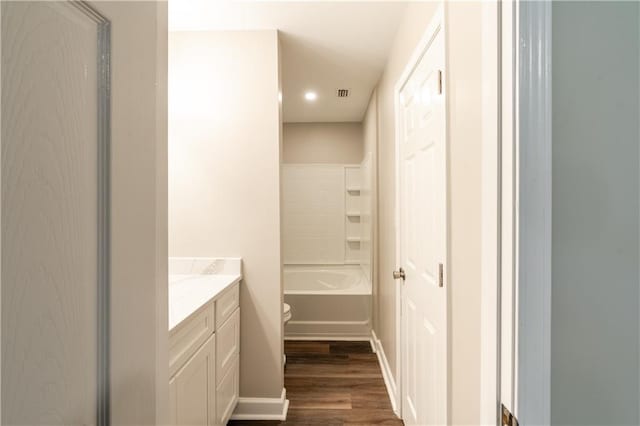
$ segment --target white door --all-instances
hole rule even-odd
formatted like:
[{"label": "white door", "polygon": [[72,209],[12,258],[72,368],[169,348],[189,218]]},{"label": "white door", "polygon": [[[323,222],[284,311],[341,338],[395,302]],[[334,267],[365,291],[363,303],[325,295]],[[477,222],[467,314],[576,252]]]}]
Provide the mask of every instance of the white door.
[{"label": "white door", "polygon": [[447,290],[445,286],[447,237],[445,104],[444,87],[445,46],[442,27],[437,25],[423,55],[400,87],[399,98],[399,171],[400,264],[405,273],[402,290],[401,324],[402,334],[402,413],[405,424],[426,425],[446,425],[447,397]]}]

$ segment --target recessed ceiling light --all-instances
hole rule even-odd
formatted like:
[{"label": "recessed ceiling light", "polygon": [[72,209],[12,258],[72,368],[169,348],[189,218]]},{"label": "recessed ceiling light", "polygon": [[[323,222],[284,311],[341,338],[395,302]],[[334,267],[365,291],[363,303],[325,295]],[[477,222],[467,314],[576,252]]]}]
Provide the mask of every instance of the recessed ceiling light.
[{"label": "recessed ceiling light", "polygon": [[315,101],[317,98],[317,93],[312,91],[307,91],[304,96],[307,101]]}]

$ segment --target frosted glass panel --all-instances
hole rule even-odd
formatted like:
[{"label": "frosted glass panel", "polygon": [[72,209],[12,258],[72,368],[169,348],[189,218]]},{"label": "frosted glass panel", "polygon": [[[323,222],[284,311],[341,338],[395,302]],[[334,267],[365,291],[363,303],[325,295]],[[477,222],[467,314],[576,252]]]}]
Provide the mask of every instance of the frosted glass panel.
[{"label": "frosted glass panel", "polygon": [[108,74],[106,65],[108,57],[108,23],[86,4],[78,2],[2,2],[2,270],[2,423],[7,424],[103,424],[106,414],[105,397],[99,402],[99,385],[106,384],[105,310],[98,308],[107,284],[104,261],[107,250],[106,216],[108,211],[107,166],[105,153],[108,148]]}]

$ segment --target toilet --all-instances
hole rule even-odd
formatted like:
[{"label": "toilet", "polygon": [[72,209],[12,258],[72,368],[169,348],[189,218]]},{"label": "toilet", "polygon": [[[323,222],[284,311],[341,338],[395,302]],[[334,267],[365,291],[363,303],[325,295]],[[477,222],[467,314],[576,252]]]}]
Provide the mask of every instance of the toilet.
[{"label": "toilet", "polygon": [[289,304],[285,303],[283,303],[283,320],[285,325],[288,323],[291,318],[291,308]]},{"label": "toilet", "polygon": [[[289,304],[285,303],[283,303],[283,321],[285,326],[288,323],[291,318],[291,308]],[[283,354],[283,365],[286,366],[286,354]]]}]

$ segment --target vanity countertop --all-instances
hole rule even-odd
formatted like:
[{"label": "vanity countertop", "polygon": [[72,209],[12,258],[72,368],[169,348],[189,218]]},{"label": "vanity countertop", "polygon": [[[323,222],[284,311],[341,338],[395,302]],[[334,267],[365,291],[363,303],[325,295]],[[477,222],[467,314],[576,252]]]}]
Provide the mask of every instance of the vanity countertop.
[{"label": "vanity countertop", "polygon": [[237,258],[169,258],[169,281],[168,298],[169,310],[168,327],[170,331],[205,305],[216,298],[242,279],[241,268],[241,260]]}]

